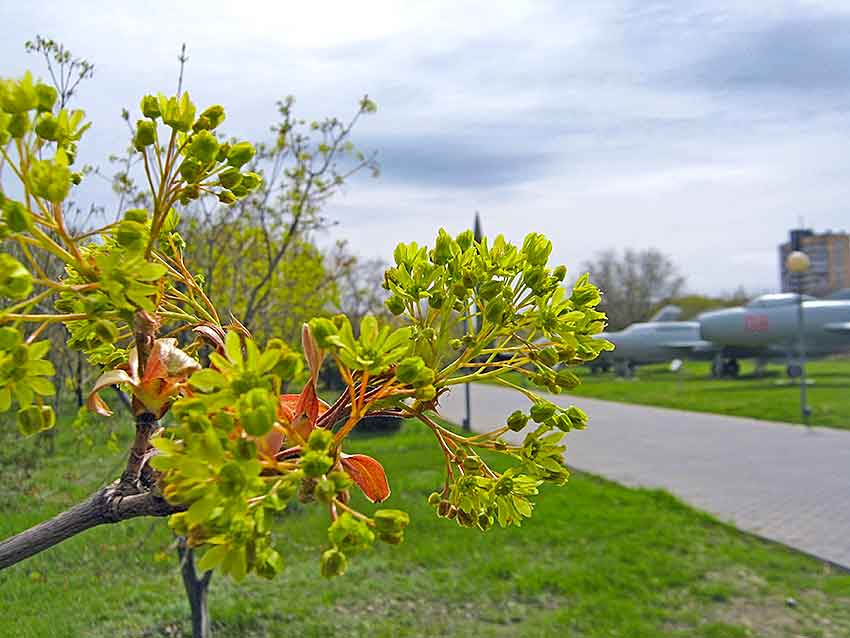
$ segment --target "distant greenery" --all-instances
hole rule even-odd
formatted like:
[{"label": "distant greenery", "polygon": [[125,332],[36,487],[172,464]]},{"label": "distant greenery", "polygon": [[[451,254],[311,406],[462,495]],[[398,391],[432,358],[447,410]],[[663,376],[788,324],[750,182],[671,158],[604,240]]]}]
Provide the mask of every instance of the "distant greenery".
[{"label": "distant greenery", "polygon": [[[582,380],[582,384],[571,390],[571,394],[608,400],[785,422],[801,423],[799,387],[786,377],[782,365],[768,366],[768,376],[761,378],[754,377],[754,363],[742,361],[742,376],[737,379],[712,379],[708,374],[708,362],[686,362],[680,372],[672,372],[667,364],[648,365],[638,368],[634,379],[622,379],[610,374],[595,375],[584,369],[576,370]],[[810,362],[807,367],[807,375],[812,382],[808,387],[809,404],[812,410],[811,424],[850,430],[850,358],[837,358]]]},{"label": "distant greenery", "polygon": [[[313,561],[292,560],[279,583],[251,577],[239,584],[220,578],[210,592],[217,637],[359,636],[596,637],[604,636],[706,638],[805,636],[840,637],[850,634],[850,577],[792,551],[745,535],[685,506],[664,492],[626,489],[591,476],[574,475],[565,489],[548,489],[537,507],[541,515],[524,522],[523,529],[493,529],[483,538],[468,534],[451,521],[435,518],[424,497],[440,483],[440,455],[426,426],[408,422],[396,437],[355,439],[352,448],[384,459],[395,490],[387,505],[411,512],[406,544],[396,547],[378,546],[351,565],[349,577],[315,584],[319,566]],[[187,608],[168,529],[154,521],[139,520],[97,528],[0,573],[0,638],[167,636],[188,636]],[[122,464],[122,455],[107,448],[108,433],[99,427],[88,432],[96,441],[93,449],[76,443],[67,424],[60,424],[57,456],[38,457],[39,439],[20,439],[11,427],[0,428],[0,535],[4,536],[66,508],[95,488],[111,466]],[[323,545],[327,519],[317,510],[298,506],[285,514],[286,545],[313,554]],[[119,427],[123,447],[133,427],[125,422]],[[33,508],[19,506],[26,499]]]}]

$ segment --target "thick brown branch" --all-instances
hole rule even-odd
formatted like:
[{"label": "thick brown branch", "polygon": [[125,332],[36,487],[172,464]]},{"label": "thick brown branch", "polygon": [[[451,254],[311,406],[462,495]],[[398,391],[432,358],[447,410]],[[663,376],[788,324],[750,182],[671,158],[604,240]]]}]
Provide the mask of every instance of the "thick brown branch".
[{"label": "thick brown branch", "polygon": [[185,507],[172,505],[160,496],[152,492],[123,496],[118,488],[120,483],[116,482],[99,490],[83,502],[45,522],[22,532],[0,543],[0,570],[10,566],[45,550],[90,528],[109,523],[115,523],[137,517],[144,516],[163,517],[185,509]]}]

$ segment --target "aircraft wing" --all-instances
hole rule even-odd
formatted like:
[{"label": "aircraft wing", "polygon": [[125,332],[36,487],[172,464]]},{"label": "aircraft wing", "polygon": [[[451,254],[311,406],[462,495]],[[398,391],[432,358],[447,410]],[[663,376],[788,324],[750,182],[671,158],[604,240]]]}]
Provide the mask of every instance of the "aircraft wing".
[{"label": "aircraft wing", "polygon": [[836,323],[829,323],[824,325],[824,330],[837,333],[850,334],[850,322],[838,322]]},{"label": "aircraft wing", "polygon": [[704,352],[713,350],[718,347],[712,342],[704,340],[689,340],[687,341],[673,341],[660,344],[663,347],[684,352]]}]

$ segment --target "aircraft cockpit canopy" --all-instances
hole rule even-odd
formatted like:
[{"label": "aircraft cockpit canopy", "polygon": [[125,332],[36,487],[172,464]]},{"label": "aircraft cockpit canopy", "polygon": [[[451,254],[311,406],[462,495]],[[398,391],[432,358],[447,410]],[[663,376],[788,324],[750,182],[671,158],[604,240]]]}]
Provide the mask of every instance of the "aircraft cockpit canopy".
[{"label": "aircraft cockpit canopy", "polygon": [[[759,296],[749,302],[745,307],[752,308],[766,308],[794,304],[798,303],[798,293],[772,293]],[[809,295],[802,295],[802,301],[809,301],[817,299]]]}]

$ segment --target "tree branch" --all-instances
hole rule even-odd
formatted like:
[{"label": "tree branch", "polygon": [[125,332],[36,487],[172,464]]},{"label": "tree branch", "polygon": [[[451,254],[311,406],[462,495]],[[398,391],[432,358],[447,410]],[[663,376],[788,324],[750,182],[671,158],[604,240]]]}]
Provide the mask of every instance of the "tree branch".
[{"label": "tree branch", "polygon": [[163,517],[184,510],[185,506],[176,506],[169,503],[161,496],[153,492],[147,492],[125,496],[120,493],[118,480],[112,484],[99,490],[83,502],[45,522],[22,532],[0,543],[0,570],[20,562],[86,530],[104,524],[110,524],[141,516]]}]

